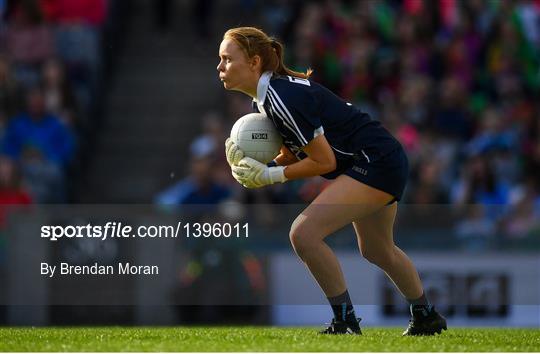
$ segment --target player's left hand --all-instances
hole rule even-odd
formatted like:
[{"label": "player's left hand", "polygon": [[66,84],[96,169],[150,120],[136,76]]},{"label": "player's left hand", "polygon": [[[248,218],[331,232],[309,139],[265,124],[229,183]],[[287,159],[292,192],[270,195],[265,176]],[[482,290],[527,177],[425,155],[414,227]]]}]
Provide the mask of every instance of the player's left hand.
[{"label": "player's left hand", "polygon": [[246,188],[257,188],[272,184],[279,182],[284,183],[287,179],[284,174],[285,166],[281,166],[269,167],[249,157],[244,157],[239,162],[237,166],[231,166],[233,177]]}]

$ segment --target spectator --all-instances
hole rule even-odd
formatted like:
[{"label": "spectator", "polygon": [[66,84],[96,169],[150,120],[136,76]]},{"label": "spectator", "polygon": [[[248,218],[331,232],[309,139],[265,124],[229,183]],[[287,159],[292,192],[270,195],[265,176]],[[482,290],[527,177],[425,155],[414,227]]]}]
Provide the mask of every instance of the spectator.
[{"label": "spectator", "polygon": [[44,21],[44,17],[37,0],[27,0],[17,2],[9,18],[7,28],[5,32],[5,38],[0,38],[0,43],[5,40],[5,50],[8,56],[13,63],[17,79],[25,86],[30,86],[36,84],[39,79],[39,66],[54,53],[54,41],[51,29],[48,24]]},{"label": "spectator", "polygon": [[441,178],[439,176],[441,172],[440,163],[434,159],[429,160],[427,159],[420,163],[416,170],[417,174],[412,180],[411,186],[407,192],[407,202],[415,204],[444,204],[448,203],[448,196],[445,189],[443,187],[440,182]]},{"label": "spectator", "polygon": [[463,177],[454,184],[451,197],[453,202],[460,206],[473,205],[482,205],[486,215],[490,222],[497,222],[509,211],[511,187],[508,183],[501,181],[496,174],[491,160],[486,156],[472,156],[463,168]]},{"label": "spectator", "polygon": [[517,147],[517,136],[516,132],[505,127],[505,123],[499,111],[492,107],[490,107],[481,114],[479,125],[476,133],[465,147],[470,155],[475,155],[490,152],[504,150],[515,150]]},{"label": "spectator", "polygon": [[453,197],[453,201],[458,204],[466,204],[470,203],[479,204],[508,204],[509,200],[509,189],[507,185],[500,183],[494,172],[493,166],[487,156],[479,155],[470,158],[464,167],[462,178],[455,186]]},{"label": "spectator", "polygon": [[155,201],[158,205],[171,206],[192,205],[191,210],[198,209],[194,211],[206,213],[214,209],[215,205],[225,200],[230,197],[231,193],[230,189],[216,182],[214,165],[215,161],[214,156],[214,147],[195,143],[191,145],[191,155],[188,176],[181,181],[168,188],[156,196]]},{"label": "spectator", "polygon": [[61,168],[65,168],[73,157],[75,150],[75,140],[72,132],[60,120],[56,115],[50,113],[45,110],[45,101],[42,88],[36,87],[27,92],[26,111],[12,118],[7,127],[5,139],[3,147],[3,152],[17,160],[29,158],[31,159],[35,158],[44,160],[53,163]]},{"label": "spectator", "polygon": [[93,104],[99,95],[98,91],[102,81],[102,64],[101,41],[102,29],[107,19],[109,0],[41,0],[50,21],[55,24],[55,39],[57,55],[66,65],[68,73],[74,87],[74,91],[82,110],[86,113],[92,113]]},{"label": "spectator", "polygon": [[45,110],[57,116],[67,126],[74,127],[78,126],[78,109],[75,96],[69,80],[66,76],[63,64],[58,59],[50,59],[44,64],[42,72],[43,83],[45,103]]},{"label": "spectator", "polygon": [[519,188],[517,199],[513,204],[513,207],[506,219],[501,222],[504,233],[507,237],[513,239],[524,238],[530,235],[535,231],[540,231],[540,196],[537,178],[536,176],[528,176],[524,185]]},{"label": "spectator", "polygon": [[229,166],[224,155],[219,153],[220,148],[224,147],[224,141],[229,134],[225,130],[223,117],[217,113],[210,111],[205,114],[202,118],[203,129],[203,133],[194,139],[192,143],[192,151],[199,151],[199,153],[205,150],[211,151],[214,156],[214,171],[216,183],[217,182],[224,185],[230,184],[234,185],[235,182],[231,175]]},{"label": "spectator", "polygon": [[459,141],[465,141],[470,137],[472,130],[472,125],[468,111],[466,109],[466,104],[465,87],[457,77],[447,76],[442,81],[439,88],[439,107],[435,116],[434,124],[439,133],[450,137]]}]

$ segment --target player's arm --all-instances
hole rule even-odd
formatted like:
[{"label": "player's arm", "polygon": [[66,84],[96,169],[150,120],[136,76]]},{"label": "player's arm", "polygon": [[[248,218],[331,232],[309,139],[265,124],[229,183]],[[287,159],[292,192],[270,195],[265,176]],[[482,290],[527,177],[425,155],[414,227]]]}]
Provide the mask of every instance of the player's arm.
[{"label": "player's arm", "polygon": [[258,188],[267,185],[279,182],[283,183],[289,179],[295,179],[320,175],[333,171],[336,167],[336,161],[332,149],[323,134],[321,134],[308,143],[303,149],[308,157],[287,166],[268,166],[251,158],[247,157],[242,158],[237,165],[231,165],[233,177],[246,188]]},{"label": "player's arm", "polygon": [[301,160],[287,166],[284,171],[285,177],[288,179],[296,179],[316,176],[328,173],[336,169],[336,159],[331,147],[323,134],[321,134],[310,141],[302,150],[309,156]]},{"label": "player's arm", "polygon": [[280,153],[274,160],[278,166],[287,166],[292,164],[298,161],[298,160],[294,154],[284,145],[283,144],[280,150]]}]

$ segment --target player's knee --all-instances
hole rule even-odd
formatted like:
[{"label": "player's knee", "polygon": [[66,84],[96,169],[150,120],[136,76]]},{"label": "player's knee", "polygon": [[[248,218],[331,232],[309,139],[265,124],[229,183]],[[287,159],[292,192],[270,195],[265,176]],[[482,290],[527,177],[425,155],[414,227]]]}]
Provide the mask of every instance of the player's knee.
[{"label": "player's knee", "polygon": [[388,266],[392,264],[393,260],[393,253],[390,251],[385,251],[377,250],[375,251],[367,249],[368,250],[363,250],[362,254],[365,259],[371,263],[383,269],[387,268]]},{"label": "player's knee", "polygon": [[312,232],[302,223],[294,223],[290,230],[289,235],[290,241],[294,250],[298,256],[302,259],[312,246],[314,240],[314,236]]}]

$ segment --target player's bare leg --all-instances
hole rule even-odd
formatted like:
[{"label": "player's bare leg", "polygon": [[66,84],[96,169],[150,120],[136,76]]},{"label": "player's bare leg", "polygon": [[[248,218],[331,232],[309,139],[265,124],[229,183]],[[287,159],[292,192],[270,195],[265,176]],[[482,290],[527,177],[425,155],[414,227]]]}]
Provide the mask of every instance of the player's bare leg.
[{"label": "player's bare leg", "polygon": [[353,222],[353,225],[357,235],[359,247],[363,256],[370,262],[376,265],[386,272],[386,273],[406,299],[415,299],[420,297],[423,293],[422,285],[417,271],[412,262],[406,254],[394,244],[393,237],[393,227],[397,209],[397,202],[384,207],[372,214]]},{"label": "player's bare leg", "polygon": [[356,232],[361,253],[367,260],[381,268],[393,282],[398,289],[411,305],[411,313],[413,317],[404,335],[425,335],[439,333],[446,328],[446,321],[434,310],[425,297],[421,281],[417,271],[409,257],[399,248],[395,244],[393,238],[393,227],[397,209],[397,202],[380,209],[376,212],[352,222]]},{"label": "player's bare leg", "polygon": [[[363,184],[345,175],[340,176],[315,199],[297,218],[292,225],[290,235],[291,242],[297,254],[305,263],[332,305],[335,317],[338,321],[344,321],[346,316],[350,322],[354,314],[341,268],[339,263],[334,253],[323,240],[329,235],[355,220],[374,213],[385,205],[392,199],[391,195]],[[342,306],[343,312],[340,316],[338,305]]]},{"label": "player's bare leg", "polygon": [[375,212],[391,200],[393,196],[358,182],[350,177],[341,175],[317,197],[296,219],[293,223],[290,234],[291,242],[298,255],[307,265],[325,294],[329,297],[335,296],[343,292],[347,287],[338,261],[334,253],[323,240],[329,235],[356,220]]}]

